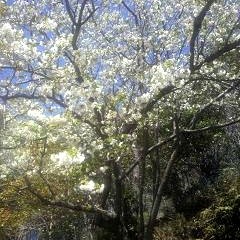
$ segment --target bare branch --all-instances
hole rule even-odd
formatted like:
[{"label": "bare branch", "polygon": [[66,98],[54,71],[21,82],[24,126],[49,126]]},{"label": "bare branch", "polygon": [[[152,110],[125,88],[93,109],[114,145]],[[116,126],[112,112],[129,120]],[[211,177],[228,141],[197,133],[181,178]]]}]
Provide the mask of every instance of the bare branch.
[{"label": "bare branch", "polygon": [[44,175],[42,171],[44,158],[46,154],[47,146],[47,137],[45,137],[40,140],[43,141],[43,148],[40,152],[40,157],[39,168],[38,173],[40,177],[46,185],[48,189],[52,196],[53,197],[57,196],[56,195],[51,185],[48,180],[44,177]]}]

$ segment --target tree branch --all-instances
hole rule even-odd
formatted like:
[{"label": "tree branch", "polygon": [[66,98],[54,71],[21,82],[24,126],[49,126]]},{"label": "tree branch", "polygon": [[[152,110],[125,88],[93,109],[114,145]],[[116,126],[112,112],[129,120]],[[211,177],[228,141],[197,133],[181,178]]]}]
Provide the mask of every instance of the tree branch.
[{"label": "tree branch", "polygon": [[74,50],[76,50],[78,49],[77,44],[77,40],[79,36],[81,28],[93,15],[97,10],[99,8],[95,8],[93,2],[92,3],[93,8],[85,19],[83,21],[83,14],[88,0],[83,0],[79,13],[78,20],[76,24],[75,24],[76,26],[72,41],[72,45]]},{"label": "tree branch", "polygon": [[152,109],[157,102],[162,98],[167,95],[176,90],[175,86],[170,84],[170,85],[167,86],[159,90],[159,91],[154,97],[150,99],[146,105],[140,110],[141,114],[143,114],[143,115],[147,113],[152,110]]},{"label": "tree branch", "polygon": [[122,1],[123,6],[127,9],[127,11],[131,13],[135,20],[136,27],[137,25],[138,27],[139,23],[138,18],[134,11],[130,9],[130,7],[124,2],[126,1]]},{"label": "tree branch", "polygon": [[76,74],[76,81],[80,84],[85,81],[84,80],[83,78],[79,67],[75,61],[66,50],[65,55],[69,60],[73,66]]},{"label": "tree branch", "polygon": [[24,179],[27,186],[27,190],[30,192],[45,205],[52,206],[60,207],[65,208],[76,211],[84,212],[89,213],[96,213],[109,218],[116,218],[115,213],[107,211],[96,206],[87,206],[75,204],[69,202],[65,202],[57,200],[51,200],[44,196],[35,189],[33,187],[28,177],[24,176]]},{"label": "tree branch", "polygon": [[[176,134],[174,134],[169,137],[148,148],[147,152],[146,150],[146,155],[147,155],[153,151],[154,150],[164,145],[173,140],[176,136]],[[136,160],[122,175],[120,179],[123,180],[130,174],[139,163],[139,160]]]},{"label": "tree branch", "polygon": [[214,130],[226,127],[240,122],[240,118],[236,118],[238,119],[221,124],[209,126],[203,128],[195,129],[185,129],[181,131],[184,133],[198,133],[207,131],[212,130]]},{"label": "tree branch", "polygon": [[151,153],[152,151],[162,146],[171,141],[175,138],[176,138],[176,134],[174,134],[169,137],[157,143],[149,148],[148,149],[147,154]]},{"label": "tree branch", "polygon": [[173,167],[173,165],[179,156],[180,144],[180,136],[181,134],[179,130],[178,118],[176,115],[173,120],[173,135],[176,135],[175,143],[174,145],[174,149],[168,162],[163,174],[160,185],[159,185],[155,198],[154,202],[153,202],[151,211],[148,223],[147,234],[149,238],[153,233],[154,224],[157,217],[157,216],[161,202],[163,195],[164,189],[167,183]]},{"label": "tree branch", "polygon": [[193,32],[190,41],[190,70],[192,73],[195,69],[194,63],[195,57],[195,46],[196,40],[200,32],[202,25],[204,19],[211,6],[212,6],[215,0],[208,0],[205,5],[202,9],[199,14],[194,20],[193,27]]},{"label": "tree branch", "polygon": [[231,51],[231,50],[235,49],[240,46],[240,39],[237,40],[231,43],[227,44],[224,44],[226,45],[215,52],[211,54],[204,59],[204,61],[199,64],[195,66],[194,67],[194,71],[197,70],[199,70],[202,66],[203,64],[212,62],[220,57],[226,53]]},{"label": "tree branch", "polygon": [[200,116],[205,110],[211,106],[216,102],[224,98],[227,94],[233,90],[235,90],[238,85],[239,87],[240,83],[239,78],[233,85],[228,88],[223,92],[218,95],[218,96],[213,99],[208,103],[200,108],[195,114],[191,120],[190,123],[190,127],[192,130],[195,126]]},{"label": "tree branch", "polygon": [[74,13],[70,5],[69,0],[64,0],[66,9],[69,16],[74,26],[75,24],[76,26],[76,22],[75,18]]}]

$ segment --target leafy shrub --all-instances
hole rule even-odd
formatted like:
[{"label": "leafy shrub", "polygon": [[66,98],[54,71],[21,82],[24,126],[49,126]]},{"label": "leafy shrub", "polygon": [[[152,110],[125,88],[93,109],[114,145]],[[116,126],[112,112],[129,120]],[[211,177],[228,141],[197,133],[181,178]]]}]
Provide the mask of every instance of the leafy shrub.
[{"label": "leafy shrub", "polygon": [[240,229],[239,225],[240,219],[240,178],[238,170],[235,168],[226,168],[223,172],[219,179],[216,189],[215,202],[208,208],[201,212],[198,218],[195,218],[194,222],[194,226],[192,230],[192,236],[196,238],[216,240],[236,240],[240,239]]}]

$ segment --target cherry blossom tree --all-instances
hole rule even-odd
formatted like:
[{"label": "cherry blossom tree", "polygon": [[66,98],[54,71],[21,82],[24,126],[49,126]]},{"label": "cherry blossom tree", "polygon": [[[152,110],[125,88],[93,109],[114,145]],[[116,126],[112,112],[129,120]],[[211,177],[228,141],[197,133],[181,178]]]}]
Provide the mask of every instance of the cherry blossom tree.
[{"label": "cherry blossom tree", "polygon": [[[183,146],[190,140],[211,132],[213,136],[223,129],[240,121],[238,96],[240,80],[238,63],[240,42],[239,31],[239,0],[180,1],[134,0],[119,1],[91,0],[34,1],[17,0],[1,2],[0,20],[0,34],[2,40],[0,44],[0,101],[5,107],[5,128],[2,132],[0,181],[16,183],[16,191],[24,191],[37,199],[44,205],[64,208],[85,213],[94,218],[93,224],[110,232],[118,239],[152,239],[162,198],[174,166],[183,159]],[[152,181],[150,188],[148,178]]]}]

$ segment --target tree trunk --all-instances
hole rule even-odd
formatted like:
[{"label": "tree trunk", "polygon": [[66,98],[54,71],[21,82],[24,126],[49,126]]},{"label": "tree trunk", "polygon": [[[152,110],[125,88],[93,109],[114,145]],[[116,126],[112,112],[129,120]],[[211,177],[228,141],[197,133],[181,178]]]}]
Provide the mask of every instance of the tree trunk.
[{"label": "tree trunk", "polygon": [[144,196],[145,176],[145,168],[146,162],[145,164],[146,158],[149,138],[148,131],[147,127],[144,127],[138,137],[136,144],[136,149],[134,150],[135,156],[136,161],[139,161],[139,165],[138,184],[138,191],[139,189],[138,195],[139,215],[138,234],[138,238],[139,240],[143,240],[144,238],[145,227],[144,212],[144,201],[143,196]]},{"label": "tree trunk", "polygon": [[156,220],[157,216],[160,206],[163,195],[163,191],[166,185],[172,169],[174,163],[177,157],[179,148],[177,145],[176,147],[172,154],[171,155],[170,160],[169,160],[163,176],[161,180],[161,184],[159,186],[151,212],[147,228],[145,236],[145,240],[152,240],[153,238],[154,227]]}]

